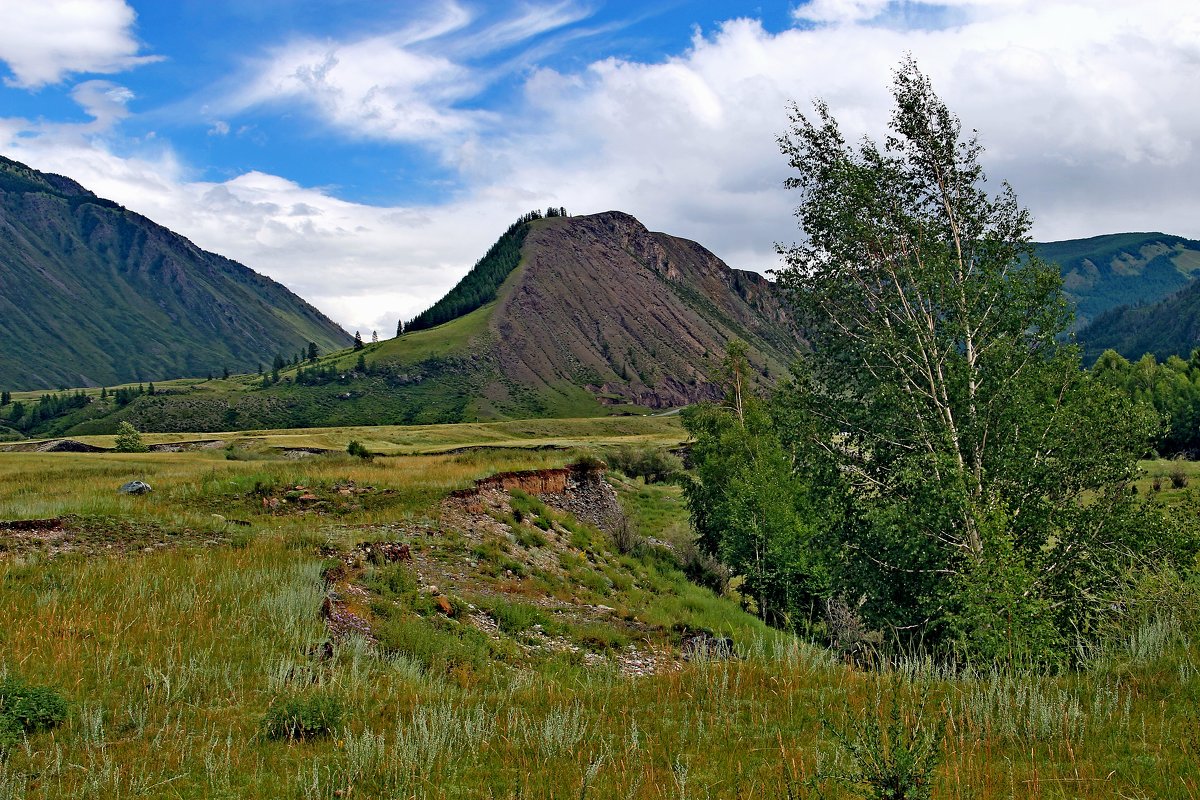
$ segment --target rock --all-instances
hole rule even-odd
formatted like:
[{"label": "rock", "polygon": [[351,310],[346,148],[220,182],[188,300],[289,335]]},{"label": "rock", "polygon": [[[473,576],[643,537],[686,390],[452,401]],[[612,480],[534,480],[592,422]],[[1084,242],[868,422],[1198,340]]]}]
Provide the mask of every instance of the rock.
[{"label": "rock", "polygon": [[725,659],[736,658],[733,641],[727,637],[718,637],[706,632],[699,632],[687,636],[683,639],[681,648],[684,658],[689,660],[694,657]]},{"label": "rock", "polygon": [[152,492],[152,487],[147,483],[139,480],[124,483],[117,491],[122,494],[141,495]]}]

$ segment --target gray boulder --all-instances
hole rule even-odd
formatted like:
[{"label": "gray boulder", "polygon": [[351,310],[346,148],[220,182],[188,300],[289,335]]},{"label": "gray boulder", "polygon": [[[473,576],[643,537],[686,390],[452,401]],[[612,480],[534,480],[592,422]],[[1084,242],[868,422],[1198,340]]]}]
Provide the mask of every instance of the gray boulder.
[{"label": "gray boulder", "polygon": [[117,491],[122,494],[141,495],[151,492],[153,488],[147,483],[139,480],[135,480],[124,484]]}]

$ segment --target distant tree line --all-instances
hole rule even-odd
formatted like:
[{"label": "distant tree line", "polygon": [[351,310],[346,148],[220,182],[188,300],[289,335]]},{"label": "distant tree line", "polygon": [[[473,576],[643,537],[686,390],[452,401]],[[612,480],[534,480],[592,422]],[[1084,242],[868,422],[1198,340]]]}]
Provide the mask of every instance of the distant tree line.
[{"label": "distant tree line", "polygon": [[[27,431],[51,420],[87,405],[93,399],[81,391],[73,393],[53,394],[43,394],[36,404],[29,406],[20,401],[3,404],[10,408],[1,418],[6,419],[9,425],[20,430]],[[12,395],[8,395],[10,402]]]},{"label": "distant tree line", "polygon": [[1174,354],[1161,362],[1149,353],[1132,363],[1113,350],[1107,350],[1098,359],[1091,370],[1094,378],[1107,385],[1121,390],[1136,402],[1146,404],[1154,408],[1164,425],[1156,443],[1156,449],[1160,455],[1172,455],[1182,453],[1200,453],[1200,349],[1193,350],[1188,361]]},{"label": "distant tree line", "polygon": [[[454,288],[432,306],[406,323],[401,320],[396,335],[434,327],[469,313],[494,300],[499,287],[520,262],[522,246],[531,222],[538,219],[570,216],[564,207],[550,207],[544,214],[538,210],[530,211],[514,222]],[[356,350],[361,346],[361,338],[356,343]]]}]

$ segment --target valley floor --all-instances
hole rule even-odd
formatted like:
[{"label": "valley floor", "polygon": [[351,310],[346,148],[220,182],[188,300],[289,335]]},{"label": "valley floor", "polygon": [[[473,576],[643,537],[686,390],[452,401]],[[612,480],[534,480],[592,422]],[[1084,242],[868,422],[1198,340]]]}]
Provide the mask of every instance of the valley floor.
[{"label": "valley floor", "polygon": [[[563,493],[474,483],[497,473],[560,469],[616,444],[676,445],[684,434],[674,419],[622,418],[479,425],[146,437],[160,444],[216,439],[218,446],[145,454],[0,451],[0,679],[54,688],[69,701],[61,726],[27,734],[0,762],[0,800],[59,798],[826,798],[872,796],[843,780],[901,738],[929,733],[941,742],[932,798],[1200,798],[1200,642],[1195,599],[1185,598],[1088,657],[1089,668],[1075,673],[947,675],[922,662],[877,672],[851,668],[820,648],[767,628],[724,597],[688,582],[679,565],[689,532],[679,488],[608,475],[619,505],[592,519]],[[368,461],[343,455],[350,438],[386,455]],[[154,486],[146,496],[118,495],[116,487],[138,478]],[[641,533],[632,539],[613,528],[622,521]]]}]

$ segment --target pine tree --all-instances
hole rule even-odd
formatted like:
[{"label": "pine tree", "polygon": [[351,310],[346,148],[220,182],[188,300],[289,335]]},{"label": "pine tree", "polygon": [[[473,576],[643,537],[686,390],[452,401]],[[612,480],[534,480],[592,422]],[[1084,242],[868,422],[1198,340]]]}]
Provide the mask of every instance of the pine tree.
[{"label": "pine tree", "polygon": [[360,334],[357,330],[354,339],[353,349],[357,351],[363,349],[364,343]]},{"label": "pine tree", "polygon": [[373,330],[372,333],[372,342],[373,344],[378,343],[379,339],[377,331]]},{"label": "pine tree", "polygon": [[153,396],[157,393],[154,385],[151,381],[148,385],[147,394]]},{"label": "pine tree", "polygon": [[317,362],[318,354],[318,345],[314,342],[310,341],[307,346],[307,357],[310,364],[314,364]]},{"label": "pine tree", "polygon": [[399,337],[404,334],[404,323],[402,319],[398,321],[397,328],[396,336]]},{"label": "pine tree", "polygon": [[228,368],[229,367],[223,367],[222,374],[222,379],[227,380],[230,374]]},{"label": "pine tree", "polygon": [[8,405],[11,401],[11,393],[6,390],[0,393],[0,406],[4,406]]},{"label": "pine tree", "polygon": [[367,368],[364,355],[360,354],[357,361],[356,366],[356,371],[361,374],[367,374]]}]

